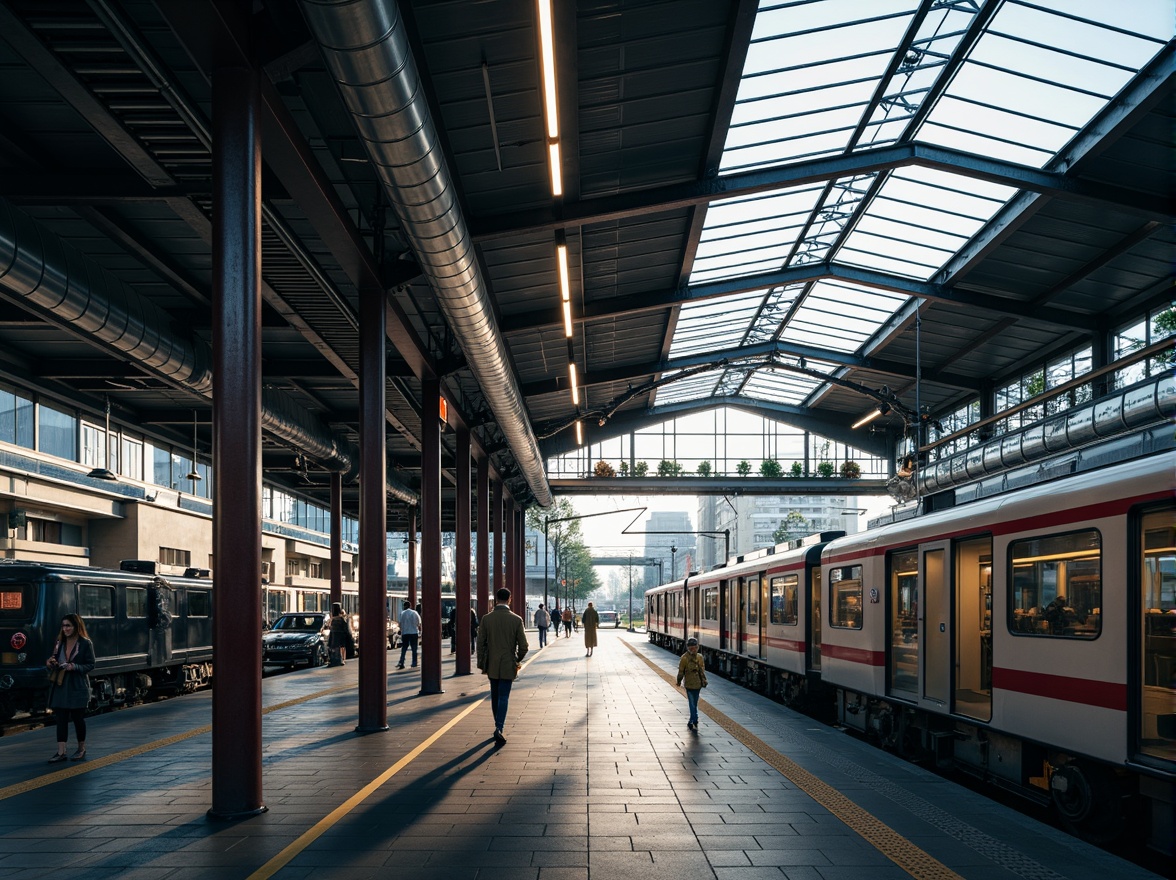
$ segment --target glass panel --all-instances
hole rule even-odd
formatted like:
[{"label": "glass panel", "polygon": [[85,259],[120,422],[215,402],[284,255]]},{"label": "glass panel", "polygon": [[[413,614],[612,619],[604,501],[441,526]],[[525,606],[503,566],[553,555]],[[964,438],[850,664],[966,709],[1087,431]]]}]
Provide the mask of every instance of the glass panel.
[{"label": "glass panel", "polygon": [[1101,537],[1095,529],[1081,532],[1017,541],[1010,545],[1010,563],[1012,567],[1009,628],[1014,634],[1089,639],[1097,638],[1101,630]]},{"label": "glass panel", "polygon": [[747,622],[750,624],[757,624],[759,619],[759,596],[760,590],[759,581],[756,577],[747,580]]},{"label": "glass panel", "polygon": [[130,618],[145,618],[147,606],[147,589],[127,587],[126,592],[127,616]]},{"label": "glass panel", "polygon": [[771,623],[779,625],[798,625],[798,576],[794,574],[781,577],[774,577],[771,581]]},{"label": "glass panel", "polygon": [[959,543],[955,549],[956,616],[956,653],[955,712],[980,720],[991,720],[992,634],[991,618],[992,606],[992,538],[985,537]]},{"label": "glass panel", "polygon": [[77,457],[77,421],[72,415],[40,404],[38,411],[40,423],[39,436],[39,450],[47,454],[74,461]]},{"label": "glass panel", "polygon": [[890,692],[901,691],[916,697],[918,691],[919,655],[919,640],[918,619],[919,607],[918,570],[918,552],[912,550],[891,554],[889,562],[891,593],[890,597],[891,623]]},{"label": "glass panel", "polygon": [[201,591],[189,590],[187,595],[188,601],[188,617],[208,617],[211,613],[211,608],[210,593],[206,591]]},{"label": "glass panel", "polygon": [[810,662],[813,669],[818,671],[821,667],[821,631],[822,627],[821,608],[822,582],[822,572],[820,568],[814,568],[812,572],[811,599],[811,630],[809,642],[811,654]]},{"label": "glass panel", "polygon": [[1141,585],[1143,620],[1142,718],[1140,752],[1168,761],[1176,761],[1176,506],[1145,516],[1142,525],[1142,546]]},{"label": "glass panel", "polygon": [[115,592],[113,588],[87,585],[80,585],[79,590],[79,598],[78,613],[83,619],[98,618],[114,618],[114,600]]},{"label": "glass panel", "polygon": [[856,565],[831,569],[830,581],[832,594],[830,625],[835,628],[862,629],[862,566]]}]

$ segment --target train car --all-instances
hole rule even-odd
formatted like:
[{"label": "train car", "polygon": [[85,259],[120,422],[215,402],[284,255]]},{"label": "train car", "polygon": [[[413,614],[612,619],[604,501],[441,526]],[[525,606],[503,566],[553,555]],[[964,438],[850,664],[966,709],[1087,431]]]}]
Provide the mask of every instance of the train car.
[{"label": "train car", "polygon": [[142,697],[151,689],[191,690],[209,681],[212,670],[212,583],[205,577],[162,577],[131,571],[118,571],[71,565],[4,560],[0,562],[0,719],[8,720],[18,711],[43,711],[49,688],[44,663],[52,652],[63,615],[74,611],[82,616],[95,646],[98,661],[91,675],[93,709],[116,705]]},{"label": "train car", "polygon": [[1176,777],[1176,506],[1171,455],[1159,455],[1061,478],[850,535],[752,557],[647,593],[647,624],[651,640],[679,652],[687,635],[699,637],[709,667],[787,702],[817,693],[833,698],[838,722],[902,753],[962,770],[1043,801],[1052,800],[1066,825],[1089,840],[1108,840],[1122,829],[1128,805],[1147,808],[1152,845],[1171,853]]}]

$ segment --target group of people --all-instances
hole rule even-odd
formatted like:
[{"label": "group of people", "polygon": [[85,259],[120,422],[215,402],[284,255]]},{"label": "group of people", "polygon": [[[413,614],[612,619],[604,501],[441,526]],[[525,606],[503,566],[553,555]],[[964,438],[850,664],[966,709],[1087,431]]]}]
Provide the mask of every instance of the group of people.
[{"label": "group of people", "polygon": [[[86,713],[91,691],[89,675],[96,662],[94,647],[78,614],[64,615],[53,652],[45,663],[50,682],[48,704],[56,718],[57,750],[48,763],[86,759]],[[500,746],[507,742],[504,731],[511,689],[529,649],[523,618],[510,610],[511,592],[505,588],[495,591],[495,608],[473,627],[477,667],[489,678],[490,702],[494,720],[494,742]],[[707,684],[705,664],[698,652],[698,639],[690,638],[679,664],[677,683],[685,686],[690,712],[688,730],[697,731],[699,693]],[[329,643],[333,664],[342,665],[355,646],[351,629],[339,603],[332,604]],[[417,667],[421,617],[405,600],[399,617],[402,647],[398,669],[403,669],[407,651],[411,650],[412,667]],[[570,608],[548,612],[542,603],[533,616],[539,635],[540,648],[546,645],[548,628],[562,623],[569,638],[574,626],[574,615]],[[582,615],[586,655],[591,657],[597,642],[599,615],[591,601]],[[79,745],[72,757],[67,754],[69,724],[72,720]]]}]

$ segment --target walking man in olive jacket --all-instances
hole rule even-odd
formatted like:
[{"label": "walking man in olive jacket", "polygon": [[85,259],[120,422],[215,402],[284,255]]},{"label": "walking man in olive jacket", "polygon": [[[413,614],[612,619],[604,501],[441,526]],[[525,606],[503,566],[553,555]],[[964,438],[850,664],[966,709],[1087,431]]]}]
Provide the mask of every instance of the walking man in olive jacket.
[{"label": "walking man in olive jacket", "polygon": [[478,668],[488,676],[490,687],[490,699],[495,723],[494,740],[500,746],[506,743],[504,729],[511,687],[529,647],[525,634],[523,619],[509,610],[511,592],[503,587],[495,592],[495,608],[483,618],[478,630],[476,644]]}]

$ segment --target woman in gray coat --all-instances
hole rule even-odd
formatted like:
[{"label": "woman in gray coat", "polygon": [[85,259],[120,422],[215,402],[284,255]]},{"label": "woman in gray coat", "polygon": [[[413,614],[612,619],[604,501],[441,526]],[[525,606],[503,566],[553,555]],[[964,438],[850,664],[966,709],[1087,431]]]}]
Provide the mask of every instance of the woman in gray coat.
[{"label": "woman in gray coat", "polygon": [[83,620],[75,613],[64,615],[53,653],[46,662],[51,682],[48,706],[53,709],[57,728],[57,751],[48,763],[67,761],[68,725],[73,720],[79,748],[69,760],[83,760],[86,756],[86,734],[85,713],[90,700],[91,688],[88,673],[94,668],[96,660],[93,645],[88,637]]}]

